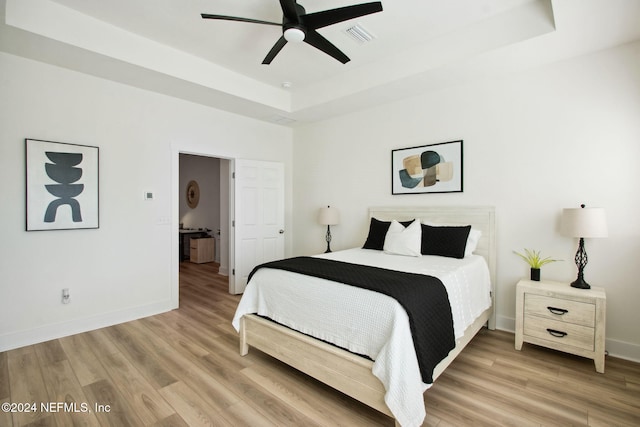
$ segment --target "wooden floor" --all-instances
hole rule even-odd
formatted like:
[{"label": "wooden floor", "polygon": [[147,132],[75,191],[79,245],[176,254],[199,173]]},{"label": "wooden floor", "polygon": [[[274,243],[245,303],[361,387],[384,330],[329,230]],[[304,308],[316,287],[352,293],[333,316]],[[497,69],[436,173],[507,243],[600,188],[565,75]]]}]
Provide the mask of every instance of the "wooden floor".
[{"label": "wooden floor", "polygon": [[[394,426],[391,419],[358,403],[255,350],[245,357],[238,356],[238,336],[229,324],[240,297],[228,295],[226,278],[217,275],[214,264],[199,264],[181,263],[180,309],[141,320],[0,353],[0,402],[14,404],[8,408],[23,412],[0,411],[0,426],[69,426],[73,425],[110,426]],[[514,426],[640,426],[640,365],[608,357],[605,374],[596,374],[592,361],[525,344],[522,352],[514,351],[513,334],[497,331],[482,331],[426,393],[427,426],[505,425]]]}]

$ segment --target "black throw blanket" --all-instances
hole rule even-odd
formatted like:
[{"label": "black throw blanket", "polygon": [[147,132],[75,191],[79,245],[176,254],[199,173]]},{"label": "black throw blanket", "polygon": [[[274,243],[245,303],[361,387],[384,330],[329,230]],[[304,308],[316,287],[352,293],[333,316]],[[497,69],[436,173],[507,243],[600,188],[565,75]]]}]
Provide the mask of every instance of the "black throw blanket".
[{"label": "black throw blanket", "polygon": [[249,280],[258,269],[263,268],[279,269],[321,278],[378,292],[394,298],[402,305],[408,315],[412,335],[423,382],[429,384],[433,382],[433,369],[455,346],[455,341],[451,309],[446,289],[438,278],[414,273],[408,273],[320,258],[308,257],[296,257],[267,263],[255,267],[249,276]]}]

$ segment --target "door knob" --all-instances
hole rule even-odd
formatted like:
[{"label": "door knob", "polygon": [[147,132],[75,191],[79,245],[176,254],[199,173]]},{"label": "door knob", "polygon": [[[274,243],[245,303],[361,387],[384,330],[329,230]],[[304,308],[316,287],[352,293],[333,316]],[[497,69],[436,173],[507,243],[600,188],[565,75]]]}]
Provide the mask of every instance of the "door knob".
[{"label": "door knob", "polygon": [[279,234],[284,234],[285,231],[282,229],[280,229],[279,232]]}]

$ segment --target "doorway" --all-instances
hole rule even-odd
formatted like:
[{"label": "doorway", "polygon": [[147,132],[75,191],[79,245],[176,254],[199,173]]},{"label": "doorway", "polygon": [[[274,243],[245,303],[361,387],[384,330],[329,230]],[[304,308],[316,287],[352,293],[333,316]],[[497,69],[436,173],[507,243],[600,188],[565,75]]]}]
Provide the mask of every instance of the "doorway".
[{"label": "doorway", "polygon": [[[172,230],[172,276],[171,299],[173,308],[179,308],[180,272],[180,236],[178,232],[181,222],[183,228],[202,228],[205,233],[209,228],[216,236],[218,228],[192,223],[190,218],[186,223],[187,215],[180,213],[180,203],[187,203],[187,188],[192,178],[181,172],[189,170],[186,166],[180,167],[181,156],[190,156],[206,163],[210,159],[214,159],[219,164],[217,177],[205,176],[204,181],[217,182],[216,186],[219,192],[215,198],[219,203],[219,245],[215,250],[219,253],[220,273],[228,276],[229,293],[236,294],[243,292],[247,274],[255,265],[284,257],[284,164],[279,162],[251,160],[223,157],[207,153],[182,151],[176,146],[172,147]],[[198,205],[202,196],[199,183],[197,187]],[[236,169],[240,169],[240,180],[236,173]],[[190,194],[192,205],[195,195]],[[210,167],[215,168],[212,162],[205,170]],[[244,185],[252,180],[254,184]],[[242,237],[240,244],[235,241]],[[239,272],[243,280],[238,280]],[[241,216],[237,222],[236,215]]]},{"label": "doorway", "polygon": [[[229,276],[230,266],[229,248],[230,242],[229,223],[231,203],[231,198],[229,174],[232,160],[223,158],[198,154],[178,153],[178,160],[178,256],[180,263],[191,262],[198,264],[214,263],[218,266],[218,275]],[[191,238],[206,238],[196,240],[190,245]]]}]

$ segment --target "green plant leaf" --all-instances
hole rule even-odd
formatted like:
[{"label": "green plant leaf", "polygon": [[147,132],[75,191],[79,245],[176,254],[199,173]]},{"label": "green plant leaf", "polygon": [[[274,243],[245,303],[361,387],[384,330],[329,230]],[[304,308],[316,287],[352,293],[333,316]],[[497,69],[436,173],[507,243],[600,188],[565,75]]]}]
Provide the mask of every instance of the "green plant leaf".
[{"label": "green plant leaf", "polygon": [[532,250],[525,248],[524,250],[524,254],[514,251],[513,252],[524,260],[532,268],[540,268],[544,265],[554,262],[563,261],[559,259],[554,259],[550,257],[542,258],[540,254],[540,251]]}]

